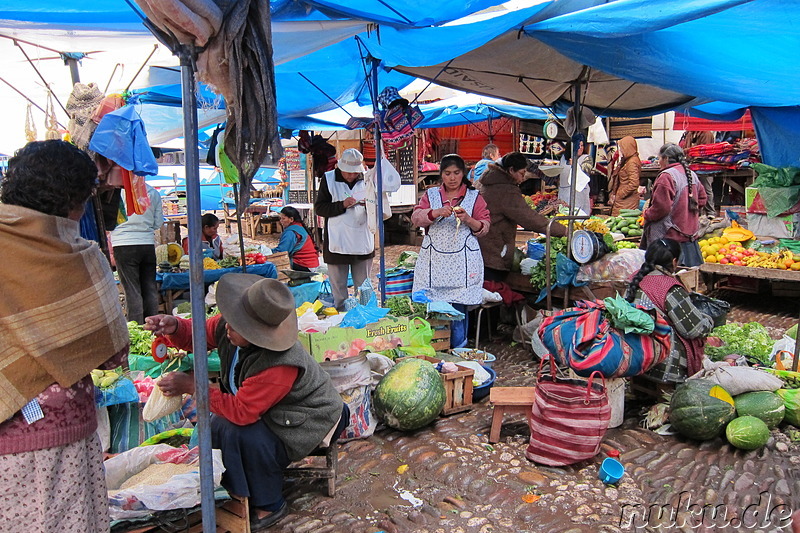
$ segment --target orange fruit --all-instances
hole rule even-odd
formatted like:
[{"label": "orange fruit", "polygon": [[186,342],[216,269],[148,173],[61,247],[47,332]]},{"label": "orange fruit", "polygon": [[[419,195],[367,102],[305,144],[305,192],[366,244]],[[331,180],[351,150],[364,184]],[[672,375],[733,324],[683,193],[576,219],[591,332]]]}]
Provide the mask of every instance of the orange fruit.
[{"label": "orange fruit", "polygon": [[715,255],[710,255],[705,258],[705,262],[712,263],[717,263],[717,259]]},{"label": "orange fruit", "polygon": [[794,262],[790,267],[791,270],[796,271],[800,271],[800,262]]}]

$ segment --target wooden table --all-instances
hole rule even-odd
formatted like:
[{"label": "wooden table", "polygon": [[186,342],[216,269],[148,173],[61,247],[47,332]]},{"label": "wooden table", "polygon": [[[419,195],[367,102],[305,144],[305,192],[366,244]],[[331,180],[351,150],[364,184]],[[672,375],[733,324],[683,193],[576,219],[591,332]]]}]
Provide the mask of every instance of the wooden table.
[{"label": "wooden table", "polygon": [[[731,276],[781,283],[781,282],[792,283],[800,282],[800,271],[784,270],[719,264],[711,263],[703,263],[699,268],[701,272],[710,275],[709,289],[714,289],[720,277]],[[736,290],[736,287],[726,286],[725,288]],[[744,292],[753,292],[745,290]]]}]

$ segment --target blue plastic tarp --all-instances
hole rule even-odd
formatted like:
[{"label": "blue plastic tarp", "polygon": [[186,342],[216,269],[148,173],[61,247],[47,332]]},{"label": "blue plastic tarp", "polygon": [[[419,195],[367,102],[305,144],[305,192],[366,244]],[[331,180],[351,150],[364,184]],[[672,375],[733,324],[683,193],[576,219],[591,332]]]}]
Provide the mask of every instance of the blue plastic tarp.
[{"label": "blue plastic tarp", "polygon": [[[156,275],[156,280],[161,283],[161,290],[180,290],[189,288],[189,271],[182,273],[160,273]],[[268,262],[263,264],[247,265],[247,273],[257,275],[268,278],[277,278],[277,270],[274,264]],[[204,283],[208,285],[217,281],[225,274],[230,273],[242,273],[242,267],[227,268],[212,270],[204,270],[203,275],[204,279]]]},{"label": "blue plastic tarp", "polygon": [[774,167],[800,167],[800,151],[797,146],[800,142],[800,106],[779,108],[755,107],[750,108],[758,140],[763,162]]}]

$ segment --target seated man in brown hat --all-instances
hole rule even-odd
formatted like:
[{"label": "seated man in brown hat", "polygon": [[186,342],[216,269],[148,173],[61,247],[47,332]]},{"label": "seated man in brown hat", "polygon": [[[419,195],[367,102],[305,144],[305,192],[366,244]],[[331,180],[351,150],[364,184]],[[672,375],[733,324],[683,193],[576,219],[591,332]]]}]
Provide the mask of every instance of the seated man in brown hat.
[{"label": "seated man in brown hat", "polygon": [[[206,320],[208,348],[218,348],[221,362],[221,386],[210,390],[212,445],[222,451],[225,469],[221,484],[232,494],[248,497],[253,510],[252,530],[262,529],[273,525],[289,511],[282,495],[283,470],[290,462],[305,458],[316,446],[327,445],[341,433],[346,426],[350,414],[327,374],[297,341],[298,326],[293,296],[287,287],[276,280],[249,274],[225,274],[217,285],[217,301],[221,314]],[[145,328],[168,338],[175,347],[191,351],[192,321],[168,315],[157,315],[146,319]],[[165,395],[194,394],[194,377],[182,372],[171,372],[162,378],[160,386]]]}]

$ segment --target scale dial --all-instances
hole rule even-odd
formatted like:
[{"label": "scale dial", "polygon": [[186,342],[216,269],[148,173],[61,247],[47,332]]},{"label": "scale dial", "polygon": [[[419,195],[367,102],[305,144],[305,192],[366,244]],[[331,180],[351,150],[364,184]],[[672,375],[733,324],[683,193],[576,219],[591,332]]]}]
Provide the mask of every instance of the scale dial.
[{"label": "scale dial", "polygon": [[578,230],[573,233],[571,244],[571,250],[573,258],[577,263],[584,264],[590,262],[595,254],[595,245],[590,234],[584,230]]},{"label": "scale dial", "polygon": [[557,136],[558,132],[558,126],[556,122],[551,120],[549,120],[544,123],[543,128],[543,134],[545,138],[553,140]]},{"label": "scale dial", "polygon": [[168,347],[166,341],[163,337],[156,337],[151,346],[151,354],[154,360],[160,363],[165,361],[167,357]]}]

